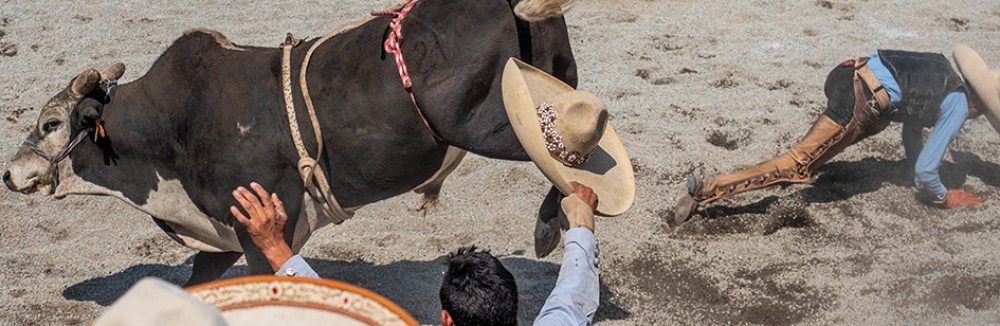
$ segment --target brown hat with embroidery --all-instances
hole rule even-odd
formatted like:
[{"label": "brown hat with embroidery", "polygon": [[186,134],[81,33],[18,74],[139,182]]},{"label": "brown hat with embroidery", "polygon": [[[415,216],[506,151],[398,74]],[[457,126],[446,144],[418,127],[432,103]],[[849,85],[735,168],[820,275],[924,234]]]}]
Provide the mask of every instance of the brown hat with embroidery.
[{"label": "brown hat with embroidery", "polygon": [[572,194],[571,182],[578,182],[592,188],[599,198],[597,213],[606,216],[615,216],[625,213],[632,205],[635,194],[634,175],[628,155],[618,136],[608,122],[608,112],[603,102],[591,93],[576,90],[554,77],[517,59],[511,58],[506,64],[502,83],[505,108],[517,137],[529,156],[547,178],[564,194]]},{"label": "brown hat with embroidery", "polygon": [[387,325],[414,326],[419,324],[413,318],[396,304],[381,296],[365,289],[345,283],[329,280],[298,277],[254,276],[210,282],[185,289],[190,295],[217,309],[229,325]]},{"label": "brown hat with embroidery", "polygon": [[270,275],[238,278],[211,282],[184,289],[158,279],[144,279],[131,289],[94,322],[94,326],[141,325],[194,325],[198,326],[233,325],[382,325],[417,326],[418,322],[397,305],[381,296],[365,289],[337,281],[299,277],[282,277]]},{"label": "brown hat with embroidery", "polygon": [[1000,133],[1000,70],[990,68],[979,54],[968,46],[963,44],[957,44],[952,55],[968,87],[968,91],[978,100],[975,104],[985,108],[980,108],[986,115],[988,120],[997,132]]}]

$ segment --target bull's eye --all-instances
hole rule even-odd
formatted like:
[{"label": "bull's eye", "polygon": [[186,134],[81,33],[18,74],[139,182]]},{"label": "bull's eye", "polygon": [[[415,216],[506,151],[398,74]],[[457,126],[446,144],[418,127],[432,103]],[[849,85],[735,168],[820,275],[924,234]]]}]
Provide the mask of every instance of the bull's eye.
[{"label": "bull's eye", "polygon": [[59,128],[61,126],[62,122],[58,120],[50,120],[43,125],[42,128],[45,133],[49,133],[53,132]]}]

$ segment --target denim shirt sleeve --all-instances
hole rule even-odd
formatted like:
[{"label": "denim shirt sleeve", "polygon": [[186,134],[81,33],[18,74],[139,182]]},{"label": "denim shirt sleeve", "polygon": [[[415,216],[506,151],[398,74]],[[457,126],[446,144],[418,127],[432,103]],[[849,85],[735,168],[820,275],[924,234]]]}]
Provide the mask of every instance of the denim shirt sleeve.
[{"label": "denim shirt sleeve", "polygon": [[916,162],[914,170],[915,174],[915,182],[917,189],[933,195],[939,200],[943,199],[948,191],[941,182],[938,171],[945,152],[960,130],[968,115],[968,104],[965,92],[956,91],[949,94],[941,104],[940,114],[934,127]]},{"label": "denim shirt sleeve", "polygon": [[599,279],[598,274],[599,252],[596,239],[593,233],[585,228],[576,227],[566,232],[565,252],[557,283],[536,319],[533,325],[587,325],[591,323],[599,304]]},{"label": "denim shirt sleeve", "polygon": [[902,97],[901,89],[897,81],[889,69],[885,66],[877,52],[871,54],[871,55],[867,65],[886,91],[890,98],[890,104],[897,104],[901,101]]},{"label": "denim shirt sleeve", "polygon": [[311,267],[300,255],[295,255],[284,263],[280,269],[274,274],[277,276],[295,276],[311,278],[320,278],[316,272]]}]

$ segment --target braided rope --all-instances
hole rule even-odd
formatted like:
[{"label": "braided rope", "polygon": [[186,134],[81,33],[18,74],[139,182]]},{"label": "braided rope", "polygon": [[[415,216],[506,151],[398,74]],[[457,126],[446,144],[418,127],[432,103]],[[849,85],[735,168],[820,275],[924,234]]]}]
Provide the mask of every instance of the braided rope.
[{"label": "braided rope", "polygon": [[403,40],[402,27],[402,20],[406,17],[416,4],[418,0],[413,0],[401,8],[399,12],[391,11],[378,11],[370,13],[374,16],[394,16],[389,25],[390,32],[386,39],[384,46],[385,51],[393,55],[402,84],[404,88],[408,93],[421,120],[436,140],[442,140],[430,125],[426,117],[417,103],[412,88],[412,82],[402,53],[401,44]]},{"label": "braided rope", "polygon": [[[297,166],[304,186],[312,197],[320,203],[322,213],[334,223],[339,224],[353,216],[353,212],[343,209],[332,194],[325,173],[318,163],[319,159],[323,152],[323,142],[322,133],[309,91],[306,75],[309,63],[313,54],[318,47],[326,41],[345,32],[352,30],[375,18],[370,17],[361,21],[346,25],[341,28],[322,37],[309,48],[303,60],[299,75],[299,82],[309,118],[316,138],[317,146],[316,159],[310,156],[305,146],[295,112],[291,79],[291,52],[297,42],[292,41],[281,45],[282,53],[282,84],[283,92],[290,130],[294,145],[300,157]],[[410,0],[405,0],[392,6],[389,10],[397,10]]]}]

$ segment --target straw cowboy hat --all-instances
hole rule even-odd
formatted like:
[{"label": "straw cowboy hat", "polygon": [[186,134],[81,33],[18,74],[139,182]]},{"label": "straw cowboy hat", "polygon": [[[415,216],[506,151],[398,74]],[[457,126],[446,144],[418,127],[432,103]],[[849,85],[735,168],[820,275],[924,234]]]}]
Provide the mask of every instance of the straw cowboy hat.
[{"label": "straw cowboy hat", "polygon": [[592,188],[599,198],[597,213],[606,216],[617,216],[627,211],[633,203],[635,194],[634,175],[628,155],[618,136],[608,122],[608,113],[604,104],[595,96],[588,92],[576,90],[552,76],[519,60],[512,58],[506,63],[502,83],[503,99],[509,119],[518,139],[532,160],[546,177],[565,195],[572,193],[570,182],[578,182]]},{"label": "straw cowboy hat", "polygon": [[996,69],[990,69],[983,58],[975,51],[968,46],[963,44],[957,44],[953,53],[954,60],[965,80],[970,92],[979,101],[975,103],[980,106],[980,110],[983,111],[984,107],[987,118],[993,127],[1000,133],[1000,70]]},{"label": "straw cowboy hat", "polygon": [[94,322],[94,326],[139,325],[313,325],[418,325],[416,321],[396,304],[370,291],[344,283],[329,280],[295,277],[263,276],[253,276],[212,282],[184,289],[161,280],[143,279]]}]

